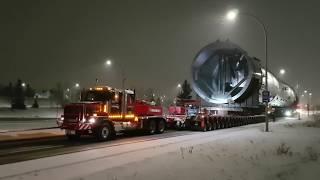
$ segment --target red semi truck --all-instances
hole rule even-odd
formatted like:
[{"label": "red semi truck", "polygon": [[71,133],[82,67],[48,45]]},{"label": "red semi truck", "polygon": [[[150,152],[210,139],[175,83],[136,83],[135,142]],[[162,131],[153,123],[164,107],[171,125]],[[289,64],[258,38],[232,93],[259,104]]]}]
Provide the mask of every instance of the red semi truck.
[{"label": "red semi truck", "polygon": [[86,90],[81,93],[81,102],[68,104],[64,108],[64,112],[60,120],[57,121],[60,128],[65,130],[66,136],[70,139],[74,139],[78,138],[82,135],[94,135],[98,140],[103,141],[107,140],[115,136],[119,132],[123,132],[133,130],[143,130],[150,134],[159,133],[164,133],[166,126],[166,121],[163,115],[162,107],[158,106],[155,106],[148,102],[143,100],[136,100],[135,91],[131,90],[122,90],[113,88],[106,86],[100,86],[92,88]]}]

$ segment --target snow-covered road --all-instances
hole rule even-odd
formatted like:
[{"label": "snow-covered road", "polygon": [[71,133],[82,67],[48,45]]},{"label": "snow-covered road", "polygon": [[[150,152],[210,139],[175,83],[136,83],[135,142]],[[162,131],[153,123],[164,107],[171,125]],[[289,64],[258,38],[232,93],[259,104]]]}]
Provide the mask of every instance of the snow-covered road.
[{"label": "snow-covered road", "polygon": [[201,132],[189,135],[161,139],[145,142],[141,142],[91,150],[69,154],[10,164],[0,166],[0,179],[105,179],[271,179],[300,178],[306,171],[311,179],[320,173],[313,168],[320,168],[318,157],[318,153],[320,148],[320,133],[319,128],[305,125],[306,121],[299,121],[295,119],[289,119],[275,123],[271,123],[271,128],[272,132],[263,132],[264,123],[202,133]]}]

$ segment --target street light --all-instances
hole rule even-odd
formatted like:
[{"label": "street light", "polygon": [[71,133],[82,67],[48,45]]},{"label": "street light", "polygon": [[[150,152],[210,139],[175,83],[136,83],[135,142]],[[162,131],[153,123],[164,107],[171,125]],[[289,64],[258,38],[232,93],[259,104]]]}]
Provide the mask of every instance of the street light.
[{"label": "street light", "polygon": [[79,88],[80,86],[79,82],[78,84],[77,82],[75,85],[76,88]]},{"label": "street light", "polygon": [[[126,79],[123,67],[119,64],[117,64],[121,71],[122,85],[122,89],[124,93],[125,91],[125,83]],[[107,60],[106,60],[105,64],[109,67],[111,67],[112,63],[113,62],[109,59]],[[122,104],[126,103],[125,102],[125,96],[122,96],[121,101]],[[124,105],[123,107],[122,105],[122,113],[124,113],[125,109]]]},{"label": "street light", "polygon": [[280,69],[280,73],[279,71],[280,75],[284,75],[286,73],[285,69]]},{"label": "street light", "polygon": [[23,82],[21,85],[23,87],[27,86],[25,85],[27,84]]},{"label": "street light", "polygon": [[307,93],[309,92],[306,90],[304,90],[305,95]]},{"label": "street light", "polygon": [[236,18],[238,14],[238,10],[236,9],[232,9],[234,10],[231,10],[227,13],[226,18],[226,19],[230,21],[234,21]]},{"label": "street light", "polygon": [[106,60],[105,64],[108,66],[111,66],[112,62],[111,60]]},{"label": "street light", "polygon": [[[125,87],[125,83],[126,79],[125,75],[124,70],[121,65],[118,65],[121,70],[122,82],[122,88],[124,91]],[[106,60],[105,64],[107,65],[105,66],[111,67],[112,63],[112,62],[109,58],[108,60]]]},{"label": "street light", "polygon": [[177,85],[177,88],[181,88],[182,87],[180,83]]},{"label": "street light", "polygon": [[[265,91],[269,92],[268,91],[268,35],[267,30],[265,25],[261,19],[256,16],[252,14],[240,12],[236,9],[234,9],[229,11],[228,11],[226,15],[226,19],[230,21],[233,21],[240,15],[249,17],[255,20],[261,27],[263,29],[265,42]],[[267,116],[268,106],[269,96],[268,99],[265,103],[266,107],[265,109],[266,123],[266,132],[270,131],[269,130],[268,118]]]},{"label": "street light", "polygon": [[309,113],[311,104],[311,98],[312,94],[310,91],[309,95],[307,109],[308,113],[308,117],[309,117]]}]

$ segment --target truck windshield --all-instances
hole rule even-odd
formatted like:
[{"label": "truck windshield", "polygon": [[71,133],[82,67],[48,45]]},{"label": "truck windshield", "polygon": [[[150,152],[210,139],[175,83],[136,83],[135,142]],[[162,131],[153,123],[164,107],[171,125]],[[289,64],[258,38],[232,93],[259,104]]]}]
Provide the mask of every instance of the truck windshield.
[{"label": "truck windshield", "polygon": [[110,92],[108,91],[85,91],[87,92],[83,92],[81,96],[81,101],[104,101],[102,102],[110,100],[112,96]]}]

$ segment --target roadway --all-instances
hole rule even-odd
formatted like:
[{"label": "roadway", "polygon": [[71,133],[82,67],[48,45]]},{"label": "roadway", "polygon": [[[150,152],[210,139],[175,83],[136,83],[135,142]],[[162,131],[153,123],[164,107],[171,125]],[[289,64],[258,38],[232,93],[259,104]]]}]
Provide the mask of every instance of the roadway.
[{"label": "roadway", "polygon": [[199,133],[201,132],[185,131],[176,131],[170,130],[162,134],[152,135],[152,136],[139,133],[132,134],[126,135],[127,134],[118,135],[116,139],[111,141],[103,142],[97,142],[94,138],[89,136],[81,137],[81,139],[76,141],[70,141],[63,136],[59,136],[32,140],[28,140],[8,142],[0,143],[0,165],[41,158],[59,155],[101,148],[109,148],[122,145],[150,141],[167,138],[193,134]]}]

